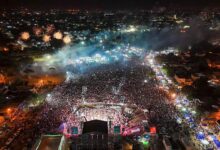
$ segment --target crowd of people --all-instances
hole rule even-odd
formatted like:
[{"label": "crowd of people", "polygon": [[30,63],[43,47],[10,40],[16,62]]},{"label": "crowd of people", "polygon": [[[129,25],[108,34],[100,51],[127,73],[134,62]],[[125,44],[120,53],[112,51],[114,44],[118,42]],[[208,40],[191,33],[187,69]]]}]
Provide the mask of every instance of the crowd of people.
[{"label": "crowd of people", "polygon": [[[55,87],[53,91],[49,94],[45,100],[45,104],[38,108],[31,111],[33,117],[24,128],[28,132],[26,137],[32,138],[39,138],[39,136],[43,134],[60,132],[59,128],[63,123],[67,123],[70,127],[73,126],[80,127],[83,120],[85,121],[85,116],[87,120],[98,119],[106,120],[108,116],[113,118],[113,125],[112,126],[120,124],[123,126],[133,127],[135,120],[137,125],[141,124],[142,119],[134,119],[139,117],[138,110],[148,110],[144,113],[145,117],[143,119],[147,120],[149,126],[153,125],[157,127],[158,132],[173,133],[179,130],[179,126],[176,122],[175,113],[175,108],[168,103],[169,98],[165,92],[158,87],[157,81],[153,78],[148,78],[147,73],[152,70],[145,66],[140,66],[130,65],[130,67],[126,66],[106,66],[97,70],[91,71],[91,73],[80,78],[63,83]],[[89,103],[120,104],[124,104],[126,106],[131,106],[135,105],[135,107],[130,114],[126,114],[123,110],[117,111],[106,105],[100,109],[88,108],[90,107],[85,105]],[[29,141],[30,145],[34,145],[34,141]],[[83,91],[82,87],[86,87]]]},{"label": "crowd of people", "polygon": [[[179,130],[179,126],[176,122],[175,107],[168,103],[169,98],[166,92],[159,88],[157,82],[154,78],[150,78],[146,75],[151,70],[145,66],[137,66],[133,65],[135,66],[127,67],[122,66],[115,68],[117,67],[104,67],[109,69],[100,68],[92,73],[88,74],[81,78],[75,80],[71,80],[60,85],[55,88],[46,99],[46,103],[43,113],[43,118],[45,115],[45,120],[50,119],[54,120],[48,120],[48,127],[50,123],[53,124],[49,129],[46,129],[46,131],[50,131],[51,129],[55,129],[64,122],[69,123],[75,126],[80,127],[80,122],[85,121],[85,118],[88,120],[102,118],[97,116],[102,114],[96,109],[90,108],[86,108],[82,109],[78,106],[85,103],[97,103],[101,102],[107,104],[117,104],[122,103],[127,105],[127,106],[135,104],[138,108],[147,110],[146,117],[147,115],[148,124],[156,126],[158,128],[159,132],[172,133]],[[129,125],[129,119],[131,120],[135,118],[135,114],[128,119],[124,119],[128,122],[123,122],[121,118],[126,118],[124,114],[115,114],[115,116],[106,116],[103,111],[102,120],[108,117],[113,117],[113,120],[117,120],[115,124],[125,124]],[[51,113],[55,117],[49,117]],[[82,88],[86,86],[86,91]],[[84,114],[80,111],[85,111]],[[102,108],[105,109],[111,109],[110,108]],[[82,117],[83,114],[86,117]],[[110,113],[105,113],[107,115]]]}]

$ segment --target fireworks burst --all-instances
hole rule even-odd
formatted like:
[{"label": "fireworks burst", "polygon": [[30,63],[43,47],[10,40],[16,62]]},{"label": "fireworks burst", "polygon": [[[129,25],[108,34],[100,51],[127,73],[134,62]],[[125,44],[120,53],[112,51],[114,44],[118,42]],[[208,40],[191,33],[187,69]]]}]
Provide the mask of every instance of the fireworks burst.
[{"label": "fireworks burst", "polygon": [[59,31],[57,32],[55,32],[53,36],[55,39],[60,40],[63,38],[63,34]]},{"label": "fireworks burst", "polygon": [[63,42],[66,44],[72,43],[71,42],[71,37],[68,35],[67,35],[63,38]]},{"label": "fireworks burst", "polygon": [[30,36],[29,32],[22,32],[21,35],[21,39],[25,41],[29,39],[30,37]]},{"label": "fireworks burst", "polygon": [[44,35],[43,37],[43,41],[46,43],[50,42],[51,38],[51,36],[49,35]]},{"label": "fireworks burst", "polygon": [[38,27],[33,27],[33,31],[35,35],[39,37],[42,33],[42,28]]}]

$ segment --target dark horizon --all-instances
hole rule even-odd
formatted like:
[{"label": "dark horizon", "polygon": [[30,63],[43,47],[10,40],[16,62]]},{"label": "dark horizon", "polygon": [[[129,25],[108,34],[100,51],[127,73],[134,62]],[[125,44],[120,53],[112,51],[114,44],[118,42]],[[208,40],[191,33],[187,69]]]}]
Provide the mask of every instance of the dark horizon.
[{"label": "dark horizon", "polygon": [[175,0],[136,0],[118,0],[113,2],[110,0],[73,0],[75,1],[69,0],[58,0],[54,2],[54,0],[30,0],[32,1],[24,0],[1,0],[0,3],[0,8],[17,8],[24,7],[32,9],[66,9],[70,8],[83,9],[114,9],[145,9],[153,7],[162,6],[170,8],[179,9],[183,9],[187,8],[191,9],[196,8],[202,9],[207,8],[220,8],[220,1],[216,0],[212,0],[212,2],[211,2],[207,0],[183,0],[179,1]]}]

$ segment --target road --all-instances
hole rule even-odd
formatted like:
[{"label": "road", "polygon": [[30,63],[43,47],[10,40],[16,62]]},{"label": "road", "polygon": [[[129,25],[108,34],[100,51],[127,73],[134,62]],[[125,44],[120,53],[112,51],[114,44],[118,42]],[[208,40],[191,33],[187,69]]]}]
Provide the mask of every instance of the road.
[{"label": "road", "polygon": [[[169,89],[175,89],[176,93],[172,93],[170,94],[172,99],[173,99],[173,103],[176,107],[179,112],[178,113],[177,122],[183,126],[189,127],[188,128],[191,135],[191,137],[190,135],[191,140],[197,149],[209,149],[207,148],[215,149],[219,149],[214,142],[214,138],[218,136],[214,133],[210,133],[210,129],[206,129],[201,126],[200,122],[196,122],[198,121],[196,113],[196,105],[189,101],[186,97],[186,95],[184,95],[177,89],[178,85],[171,80],[165,73],[163,73],[162,69],[162,65],[157,63],[156,62],[155,60],[156,52],[152,52],[147,55],[144,63],[148,65],[154,70],[156,74],[156,78],[160,81],[160,86],[169,93]],[[200,140],[197,139],[198,135],[202,135]]]}]

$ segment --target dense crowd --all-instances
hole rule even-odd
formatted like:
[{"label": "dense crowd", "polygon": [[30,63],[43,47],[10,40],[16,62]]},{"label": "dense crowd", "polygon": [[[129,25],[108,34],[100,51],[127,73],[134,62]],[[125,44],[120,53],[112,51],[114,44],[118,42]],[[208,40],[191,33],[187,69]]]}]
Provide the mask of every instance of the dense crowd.
[{"label": "dense crowd", "polygon": [[[45,122],[50,122],[47,124],[48,128],[44,131],[50,131],[55,129],[64,122],[70,123],[70,126],[74,125],[79,127],[81,121],[86,119],[79,116],[83,114],[88,120],[100,118],[94,115],[102,115],[97,110],[93,110],[85,109],[78,110],[79,108],[78,106],[84,103],[95,103],[99,102],[108,103],[123,103],[127,105],[131,105],[135,104],[139,108],[148,110],[147,114],[148,125],[155,125],[160,131],[168,133],[170,132],[174,133],[176,131],[180,129],[176,122],[175,107],[174,107],[168,103],[169,99],[166,93],[157,86],[157,82],[155,79],[147,77],[147,72],[151,70],[145,66],[136,66],[134,67],[121,67],[105,69],[102,68],[96,71],[79,79],[69,81],[57,86],[47,98],[47,105],[44,106],[41,117],[44,118]],[[128,118],[126,122],[121,121],[117,118],[124,118],[124,115],[119,113],[114,115],[119,117],[110,116],[116,119],[116,123],[129,123]],[[82,87],[87,87],[85,92]],[[51,118],[50,115],[56,116]],[[84,113],[80,111],[85,111]],[[131,117],[130,119],[135,119]]]},{"label": "dense crowd", "polygon": [[[114,125],[121,124],[129,126],[129,122],[134,121],[135,117],[135,110],[133,116],[129,117],[122,113],[114,111],[109,107],[102,114],[96,109],[83,108],[79,106],[85,102],[88,103],[96,103],[100,102],[105,103],[113,103],[117,104],[122,103],[128,106],[134,105],[141,110],[147,110],[146,117],[149,126],[153,125],[157,127],[158,132],[164,132],[169,134],[179,130],[179,127],[176,122],[175,109],[173,106],[168,103],[169,98],[165,92],[158,87],[157,81],[153,78],[148,78],[147,73],[151,70],[145,66],[135,66],[131,67],[104,67],[107,69],[96,70],[92,73],[84,76],[76,80],[71,80],[58,85],[47,97],[44,105],[37,109],[32,111],[34,119],[31,120],[24,125],[24,130],[28,131],[28,137],[32,139],[38,137],[42,134],[60,132],[59,128],[63,123],[67,123],[70,126],[75,126],[80,127],[81,121],[86,119],[78,116],[83,114],[88,120],[99,119],[99,117],[92,116],[91,114],[104,115],[109,115],[112,111],[113,123]],[[86,87],[86,91],[81,90],[83,86]],[[33,141],[29,141],[30,145],[34,145]],[[137,125],[141,124],[137,121]]]}]

